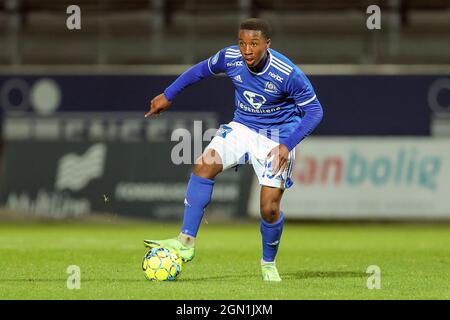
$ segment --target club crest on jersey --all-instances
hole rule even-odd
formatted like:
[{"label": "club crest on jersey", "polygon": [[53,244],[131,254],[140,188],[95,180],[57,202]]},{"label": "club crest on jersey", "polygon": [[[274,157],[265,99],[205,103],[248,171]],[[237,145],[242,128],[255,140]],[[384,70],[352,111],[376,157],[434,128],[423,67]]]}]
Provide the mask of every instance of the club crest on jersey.
[{"label": "club crest on jersey", "polygon": [[217,52],[214,56],[211,61],[212,65],[215,65],[217,62],[219,58],[220,52],[221,51]]},{"label": "club crest on jersey", "polygon": [[244,91],[243,95],[247,100],[255,109],[259,109],[266,101],[266,98],[263,96],[250,91]]},{"label": "club crest on jersey", "polygon": [[278,92],[277,88],[274,83],[267,81],[269,82],[265,82],[265,88],[264,90],[271,93],[276,93]]}]

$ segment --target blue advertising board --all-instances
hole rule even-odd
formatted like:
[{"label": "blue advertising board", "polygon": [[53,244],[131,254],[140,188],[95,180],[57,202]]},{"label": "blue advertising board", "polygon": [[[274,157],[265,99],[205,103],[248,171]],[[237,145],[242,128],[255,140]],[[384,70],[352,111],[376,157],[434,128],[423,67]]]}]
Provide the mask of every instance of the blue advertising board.
[{"label": "blue advertising board", "polygon": [[[434,75],[318,75],[309,77],[324,108],[324,119],[313,134],[322,135],[429,135],[431,118],[438,108],[450,113],[450,76]],[[35,75],[31,76],[21,75],[19,76],[0,76],[0,109],[3,114],[18,114],[33,111],[43,114],[54,112],[124,112],[131,111],[144,113],[148,108],[149,101],[174,80],[177,76],[145,75]],[[232,84],[226,77],[221,76],[207,79],[188,88],[177,97],[170,110],[181,112],[191,111],[208,112],[216,112],[220,123],[228,122],[232,119],[234,108],[234,92]]]}]

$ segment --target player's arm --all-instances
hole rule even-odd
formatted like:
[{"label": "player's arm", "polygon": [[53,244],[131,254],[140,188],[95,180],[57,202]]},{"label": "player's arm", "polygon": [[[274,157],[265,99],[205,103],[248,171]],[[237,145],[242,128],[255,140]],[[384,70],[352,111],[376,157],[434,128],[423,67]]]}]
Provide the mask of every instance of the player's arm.
[{"label": "player's arm", "polygon": [[169,108],[176,95],[189,86],[200,81],[205,78],[225,71],[224,66],[224,50],[221,50],[214,56],[197,64],[190,68],[182,74],[168,87],[160,94],[151,100],[149,111],[144,115],[147,117],[153,115],[157,115]]},{"label": "player's arm", "polygon": [[305,138],[313,132],[313,131],[321,121],[323,117],[323,109],[315,93],[311,84],[304,74],[299,72],[295,72],[288,81],[287,88],[290,96],[294,101],[297,107],[298,112],[298,116],[302,118],[301,122],[298,125],[292,132],[290,136],[284,139],[280,140],[280,143],[285,145],[289,151],[290,151]]},{"label": "player's arm", "polygon": [[289,137],[280,140],[280,144],[269,153],[269,156],[276,155],[273,162],[273,174],[275,174],[279,171],[283,172],[287,165],[289,153],[298,144],[309,135],[310,135],[323,118],[323,109],[309,81],[304,74],[299,74],[295,73],[288,83],[287,88],[289,95],[295,102],[298,109],[299,115],[302,119],[301,123],[295,128]]}]

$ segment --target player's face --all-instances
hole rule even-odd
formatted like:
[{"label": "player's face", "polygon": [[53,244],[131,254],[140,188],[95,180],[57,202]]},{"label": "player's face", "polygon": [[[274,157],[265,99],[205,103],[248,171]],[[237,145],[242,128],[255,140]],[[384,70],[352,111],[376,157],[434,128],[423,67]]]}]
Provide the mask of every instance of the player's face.
[{"label": "player's face", "polygon": [[267,39],[263,36],[261,31],[257,30],[239,30],[239,45],[241,53],[244,59],[249,67],[256,67],[267,54],[267,50],[270,46],[272,40]]}]

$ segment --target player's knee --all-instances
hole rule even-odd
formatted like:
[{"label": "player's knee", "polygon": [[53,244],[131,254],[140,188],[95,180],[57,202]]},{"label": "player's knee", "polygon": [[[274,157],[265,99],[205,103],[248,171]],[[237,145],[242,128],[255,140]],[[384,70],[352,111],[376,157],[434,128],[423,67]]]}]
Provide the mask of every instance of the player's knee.
[{"label": "player's knee", "polygon": [[280,210],[279,203],[278,201],[269,200],[261,202],[260,211],[262,219],[268,223],[272,223],[276,222],[279,218],[280,214]]},{"label": "player's knee", "polygon": [[215,150],[209,149],[195,161],[193,173],[198,176],[209,179],[214,179],[222,170],[223,166],[222,166],[220,157]]},{"label": "player's knee", "polygon": [[194,164],[193,173],[197,176],[205,178],[209,178],[210,176],[210,170],[208,170],[208,167],[202,164],[198,163]]},{"label": "player's knee", "polygon": [[216,165],[208,165],[204,163],[196,163],[193,169],[193,173],[197,176],[208,179],[214,179],[221,171],[221,169]]}]

